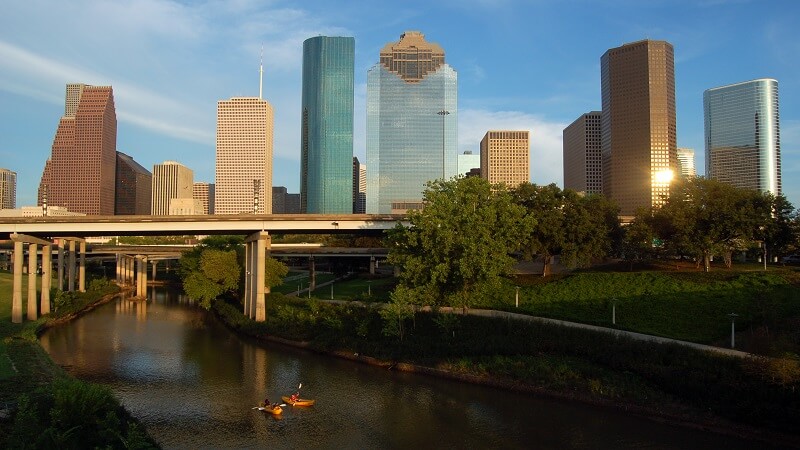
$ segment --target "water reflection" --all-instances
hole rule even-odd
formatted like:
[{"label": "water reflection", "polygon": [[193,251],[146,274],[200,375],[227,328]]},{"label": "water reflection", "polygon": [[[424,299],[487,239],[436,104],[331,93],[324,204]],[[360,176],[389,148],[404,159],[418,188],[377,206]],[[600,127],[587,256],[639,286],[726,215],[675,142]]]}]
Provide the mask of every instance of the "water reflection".
[{"label": "water reflection", "polygon": [[[122,298],[71,323],[48,331],[40,341],[55,361],[80,378],[106,384],[165,448],[551,448],[752,448],[754,443],[660,424],[644,419],[583,405],[544,400],[493,389],[379,369],[237,337],[182,294],[162,288],[151,289],[146,302]],[[274,402],[296,390],[303,383],[302,396],[318,400],[314,407],[286,407],[280,418],[251,409],[267,396]]]}]

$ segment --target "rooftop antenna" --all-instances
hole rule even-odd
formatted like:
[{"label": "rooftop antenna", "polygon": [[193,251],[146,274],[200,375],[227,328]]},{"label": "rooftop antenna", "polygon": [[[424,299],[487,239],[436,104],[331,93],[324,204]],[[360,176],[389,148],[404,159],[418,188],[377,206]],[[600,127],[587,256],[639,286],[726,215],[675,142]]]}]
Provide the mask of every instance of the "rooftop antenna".
[{"label": "rooftop antenna", "polygon": [[259,72],[259,99],[262,99],[263,85],[263,44],[262,42],[261,49],[260,65]]}]

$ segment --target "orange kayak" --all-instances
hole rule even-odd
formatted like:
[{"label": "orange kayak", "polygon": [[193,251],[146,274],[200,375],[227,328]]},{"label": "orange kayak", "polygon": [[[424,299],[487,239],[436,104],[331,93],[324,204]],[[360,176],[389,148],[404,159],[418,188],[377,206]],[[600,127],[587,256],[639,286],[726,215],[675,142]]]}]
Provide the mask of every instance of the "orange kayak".
[{"label": "orange kayak", "polygon": [[262,402],[257,409],[266,413],[268,413],[274,415],[279,415],[283,412],[281,406],[275,405],[277,406],[264,405]]},{"label": "orange kayak", "polygon": [[314,405],[315,401],[316,400],[310,399],[297,399],[296,401],[292,401],[291,397],[287,396],[281,396],[282,400],[286,403],[295,406],[310,406]]}]

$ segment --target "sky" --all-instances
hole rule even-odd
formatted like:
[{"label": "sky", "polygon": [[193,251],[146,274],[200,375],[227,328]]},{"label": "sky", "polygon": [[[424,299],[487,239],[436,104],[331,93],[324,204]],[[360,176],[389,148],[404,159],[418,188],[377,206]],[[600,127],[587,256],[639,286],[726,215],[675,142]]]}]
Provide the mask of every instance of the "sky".
[{"label": "sky", "polygon": [[665,40],[674,45],[678,146],[694,148],[697,174],[704,174],[703,90],[758,78],[775,78],[779,83],[783,194],[798,208],[800,202],[800,0],[409,0],[388,2],[381,0],[182,0],[4,0],[0,16],[0,167],[17,172],[17,207],[35,205],[38,185],[63,110],[66,83],[113,86],[118,123],[117,150],[129,155],[148,170],[166,160],[178,161],[193,170],[195,182],[214,182],[216,102],[238,96],[258,96],[260,60],[263,46],[263,97],[272,104],[275,116],[273,184],[299,193],[302,50],[303,40],[317,35],[355,37],[355,85],[354,156],[366,162],[366,76],[385,44],[398,41],[403,31],[421,31],[429,41],[444,47],[447,62],[458,74],[458,152],[478,152],[481,137],[491,129],[531,130],[531,182],[563,186],[562,130],[586,111],[600,110],[600,59],[605,50],[643,39]]}]

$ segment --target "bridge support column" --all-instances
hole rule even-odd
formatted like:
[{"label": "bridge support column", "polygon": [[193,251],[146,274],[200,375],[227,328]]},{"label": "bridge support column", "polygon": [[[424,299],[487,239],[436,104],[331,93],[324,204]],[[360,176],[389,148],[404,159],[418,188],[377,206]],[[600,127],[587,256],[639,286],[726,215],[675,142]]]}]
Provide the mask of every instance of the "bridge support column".
[{"label": "bridge support column", "polygon": [[41,286],[40,311],[43,316],[51,312],[50,299],[50,291],[52,279],[52,245],[49,244],[42,246],[42,270],[41,275],[42,279]]},{"label": "bridge support column", "polygon": [[58,251],[57,268],[58,282],[57,286],[60,291],[64,291],[64,254],[65,250],[64,245],[64,239],[58,239]]},{"label": "bridge support column", "polygon": [[147,280],[147,257],[143,255],[136,257],[136,261],[138,266],[137,275],[136,293],[136,297],[146,298]]},{"label": "bridge support column", "polygon": [[376,260],[374,256],[372,256],[370,257],[369,266],[369,272],[372,276],[373,275],[375,274],[376,264]]},{"label": "bridge support column", "polygon": [[151,277],[154,282],[156,279],[157,265],[157,261],[155,260],[151,262],[152,267],[151,272]]},{"label": "bridge support column", "polygon": [[115,256],[115,281],[117,284],[121,284],[121,254],[117,253]]},{"label": "bridge support column", "polygon": [[68,281],[67,283],[68,287],[68,291],[73,292],[75,291],[75,270],[76,266],[75,247],[75,240],[69,240],[69,246],[68,261],[67,273]]},{"label": "bridge support column", "polygon": [[21,241],[14,241],[13,264],[13,282],[12,305],[12,323],[22,323],[22,275],[24,260],[24,243]]},{"label": "bridge support column", "polygon": [[38,245],[35,243],[28,243],[28,284],[27,307],[27,320],[36,320],[38,316],[37,293],[36,289],[37,285]]},{"label": "bridge support column", "polygon": [[245,269],[246,282],[245,301],[245,308],[244,313],[255,320],[261,322],[266,321],[266,314],[265,295],[267,291],[265,284],[266,259],[269,247],[271,246],[271,238],[267,232],[263,231],[251,234],[245,241],[246,248]]},{"label": "bridge support column", "polygon": [[309,291],[315,290],[316,286],[316,277],[315,264],[315,260],[314,256],[309,256]]},{"label": "bridge support column", "polygon": [[85,292],[86,290],[85,282],[86,274],[85,275],[86,267],[86,244],[85,240],[81,240],[79,245],[80,253],[79,258],[78,281],[78,288],[80,292]]}]

